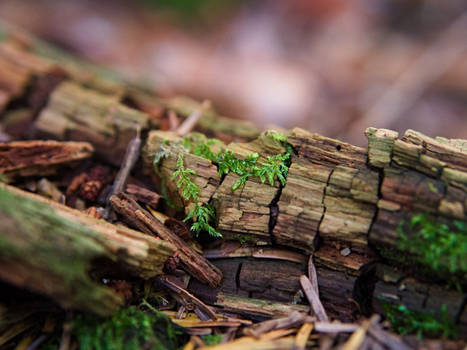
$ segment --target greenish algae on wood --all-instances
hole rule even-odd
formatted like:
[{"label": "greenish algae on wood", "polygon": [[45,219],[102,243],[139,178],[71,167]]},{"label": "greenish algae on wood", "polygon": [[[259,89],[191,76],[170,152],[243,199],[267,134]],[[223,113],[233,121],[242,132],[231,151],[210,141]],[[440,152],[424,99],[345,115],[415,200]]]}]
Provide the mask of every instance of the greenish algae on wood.
[{"label": "greenish algae on wood", "polygon": [[91,311],[100,315],[111,314],[122,302],[122,298],[110,289],[100,285],[90,278],[89,273],[91,268],[98,271],[97,261],[109,261],[115,264],[115,274],[120,269],[144,278],[148,278],[160,274],[167,258],[173,254],[175,248],[170,244],[124,227],[117,227],[92,218],[75,210],[48,201],[0,183],[0,278],[17,286],[47,295],[65,307]]}]

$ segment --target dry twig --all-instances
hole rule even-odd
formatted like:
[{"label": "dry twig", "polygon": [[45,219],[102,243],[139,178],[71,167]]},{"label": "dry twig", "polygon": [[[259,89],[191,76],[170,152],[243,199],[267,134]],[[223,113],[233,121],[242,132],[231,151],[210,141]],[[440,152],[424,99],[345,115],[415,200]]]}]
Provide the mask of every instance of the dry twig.
[{"label": "dry twig", "polygon": [[211,104],[212,103],[208,100],[204,100],[199,109],[196,110],[192,112],[186,120],[177,128],[176,133],[180,136],[184,136],[193,130],[196,124],[206,110],[210,108]]}]

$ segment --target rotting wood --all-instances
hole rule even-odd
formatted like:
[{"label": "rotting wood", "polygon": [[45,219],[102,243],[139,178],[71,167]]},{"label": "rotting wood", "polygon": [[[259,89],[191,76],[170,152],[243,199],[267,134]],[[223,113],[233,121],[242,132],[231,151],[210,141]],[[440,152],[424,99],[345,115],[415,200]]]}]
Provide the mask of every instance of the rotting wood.
[{"label": "rotting wood", "polygon": [[59,81],[63,79],[64,73],[60,71],[53,63],[24,50],[19,43],[13,41],[0,43],[0,111],[6,109],[9,103],[24,96],[28,87],[33,84],[40,85],[41,95],[37,94],[29,101],[29,105],[32,109],[36,109],[42,105],[47,95],[48,91],[52,90]]},{"label": "rotting wood", "polygon": [[[196,130],[205,133],[209,136],[218,138],[226,142],[237,141],[249,141],[255,139],[260,133],[259,129],[251,122],[239,119],[233,119],[219,115],[210,109],[204,111],[204,112],[197,125]],[[179,115],[186,118],[196,110],[200,110],[201,103],[187,97],[181,96],[165,99],[160,101],[166,108],[174,110]]]},{"label": "rotting wood", "polygon": [[205,251],[205,257],[209,259],[237,258],[242,257],[251,257],[259,259],[271,259],[288,261],[302,264],[306,264],[307,258],[304,254],[286,249],[277,248],[270,246],[258,246],[236,241],[225,241],[223,240],[208,247]]},{"label": "rotting wood", "polygon": [[218,293],[215,300],[214,305],[220,308],[222,312],[235,314],[248,317],[254,319],[261,319],[277,317],[285,317],[295,310],[303,313],[308,313],[310,309],[309,306],[290,303],[275,302],[264,299],[257,299],[237,296],[232,294]]},{"label": "rotting wood", "polygon": [[129,225],[134,227],[148,234],[153,234],[158,236],[162,239],[169,242],[175,246],[177,250],[177,255],[180,259],[181,267],[194,277],[204,283],[208,284],[212,287],[216,287],[220,284],[222,277],[220,270],[186,244],[183,240],[165,226],[148,212],[137,204],[134,200],[124,193],[120,193],[111,197],[110,201],[114,210],[119,214],[127,221]]},{"label": "rotting wood", "polygon": [[[402,221],[421,213],[431,213],[438,222],[455,219],[464,221],[467,196],[463,181],[465,164],[464,142],[460,140],[433,139],[409,130],[399,140],[396,132],[369,128],[366,132],[370,142],[368,150],[294,128],[286,139],[295,149],[285,186],[278,193],[276,188],[249,180],[245,186],[235,191],[231,190],[236,174],[230,174],[221,180],[220,185],[211,187],[205,198],[210,198],[217,211],[217,229],[221,231],[226,239],[240,239],[249,234],[249,244],[278,244],[301,250],[306,254],[314,251],[323,303],[332,316],[345,315],[345,320],[351,320],[360,312],[369,312],[371,305],[366,294],[371,293],[372,264],[379,259],[376,250],[392,263],[404,265],[387,254],[388,251],[400,250],[398,229]],[[271,271],[249,262],[239,272],[240,279],[250,270],[249,280],[256,280],[256,290],[249,290],[255,297],[286,301],[270,293],[269,280],[262,271]],[[238,270],[239,263],[236,257],[254,255],[240,246],[235,250],[213,251],[208,254],[219,263],[221,255],[231,258],[231,267],[224,271],[229,276],[221,290],[228,293],[244,293],[243,289],[228,282]],[[267,155],[269,149],[259,141],[240,145],[234,144],[225,146],[241,157],[255,151]],[[148,164],[167,133],[152,132],[160,143],[154,143],[150,136],[145,151]],[[275,214],[267,200],[261,201],[264,196],[275,191],[278,195]],[[317,236],[323,240],[316,251]],[[360,289],[366,283],[371,283],[365,292]],[[169,155],[164,161],[168,164],[174,156]],[[452,318],[460,310],[450,310]],[[271,210],[259,215],[266,206]],[[168,187],[168,194],[177,193]],[[194,175],[193,182],[198,181],[200,177]],[[164,179],[170,182],[167,172]],[[412,274],[419,275],[415,269]]]},{"label": "rotting wood", "polygon": [[24,177],[53,175],[61,168],[71,167],[76,165],[80,162],[93,156],[94,149],[91,144],[84,142],[65,142],[49,141],[33,140],[31,141],[17,141],[5,143],[0,143],[0,174],[3,174],[9,181]]},{"label": "rotting wood", "polygon": [[[177,170],[176,163],[181,151],[185,154],[183,158],[186,169],[187,167],[196,171],[197,175],[193,180],[195,184],[200,189],[199,198],[199,203],[202,204],[209,202],[214,192],[221,182],[216,167],[208,160],[198,156],[186,152],[178,146],[182,139],[173,132],[151,131],[148,136],[146,143],[143,149],[143,161],[145,165],[147,174],[155,175],[155,168],[156,166],[160,178],[164,180],[160,192],[166,191],[171,194],[171,200],[174,205],[183,208],[187,214],[194,204],[190,201],[184,200],[181,194],[181,189],[177,188],[176,181],[171,180],[173,173]],[[164,151],[163,158],[155,165],[154,158],[161,150],[162,146]]]},{"label": "rotting wood", "polygon": [[[90,267],[99,271],[98,261],[109,261],[100,267],[103,274],[109,273],[118,275],[118,270],[144,278],[150,278],[162,273],[162,269],[167,258],[173,254],[175,247],[169,243],[124,227],[112,225],[42,197],[22,191],[8,185],[0,184],[0,244],[0,278],[10,283],[51,297],[64,307],[90,311],[102,315],[110,313],[123,302],[122,298],[111,290],[93,281],[88,274]],[[106,270],[105,265],[114,266],[111,270]]]},{"label": "rotting wood", "polygon": [[161,196],[159,194],[148,189],[134,184],[128,184],[126,187],[125,192],[135,197],[137,201],[138,201],[147,205],[148,205],[153,208],[157,208],[157,206],[159,202]]},{"label": "rotting wood", "polygon": [[288,261],[282,261],[279,265],[275,259],[249,258],[225,258],[223,259],[213,259],[212,263],[220,269],[224,277],[222,285],[216,290],[211,289],[201,285],[195,281],[190,281],[189,289],[202,299],[214,305],[218,292],[230,294],[236,294],[240,296],[283,302],[296,303],[301,300],[300,291],[299,276],[304,273],[304,265]]},{"label": "rotting wood", "polygon": [[135,132],[135,125],[142,130],[147,129],[149,120],[147,115],[139,111],[130,108],[122,104],[118,95],[109,95],[81,86],[74,82],[64,81],[57,86],[52,92],[47,105],[40,113],[34,124],[38,134],[61,140],[86,140],[94,145],[97,154],[116,165],[120,163],[125,153],[126,148],[134,136]]},{"label": "rotting wood", "polygon": [[[412,263],[395,259],[390,252],[402,252],[398,244],[400,238],[397,230],[402,220],[408,221],[412,215],[427,212],[439,222],[458,220],[465,221],[467,205],[466,141],[427,137],[413,131],[406,132],[401,138],[394,132],[377,129],[368,129],[369,146],[368,150],[296,129],[289,136],[287,141],[298,151],[292,158],[287,184],[282,188],[267,188],[278,195],[268,205],[268,214],[261,203],[261,234],[257,234],[257,243],[270,242],[274,248],[298,250],[305,254],[314,253],[322,302],[331,316],[348,317],[357,287],[367,282],[372,286],[371,278],[376,278],[376,294],[395,295],[391,300],[396,304],[423,305],[423,300],[433,300],[432,306],[446,290],[449,295],[448,313],[451,320],[457,318],[463,328],[467,323],[467,309],[459,303],[463,294],[452,294],[453,290],[440,288],[444,282],[433,275],[418,276],[418,271],[410,269],[397,282],[379,274],[362,281],[377,256],[371,249],[380,251],[384,264],[398,265],[405,268]],[[105,97],[111,96],[118,105],[130,105],[131,93],[144,97],[144,102],[134,104],[148,115],[148,126],[158,125],[157,114],[165,114],[169,100],[161,101],[138,89],[128,88],[121,83],[109,83],[94,74],[89,73],[78,64],[73,69],[63,68],[70,80],[46,91],[42,100],[62,89],[63,84],[74,84],[79,89]],[[57,66],[57,62],[44,60],[37,65],[39,74],[28,67],[29,77],[20,77],[16,95],[8,95],[8,100],[4,106],[11,119],[33,120],[36,116],[31,103],[23,111],[8,109],[8,103],[17,99],[26,99],[34,95],[25,89],[25,82],[48,73],[50,66]],[[212,111],[211,124],[204,130],[208,135],[220,137],[227,142],[236,139],[252,141],[257,135],[249,129],[234,129],[236,122],[223,123]],[[188,154],[195,159],[191,165],[202,164],[198,172],[203,179],[203,202],[209,202],[216,194],[222,181],[218,178],[215,166]],[[275,293],[266,294],[259,291],[267,289],[274,273],[269,273],[269,278],[258,279],[258,284],[243,283],[257,298],[277,298]],[[244,269],[244,276],[258,276],[257,270],[280,265],[276,258],[285,256],[276,252],[270,256],[275,261],[255,263]],[[225,237],[240,239],[248,230],[239,223],[225,229]],[[15,50],[22,51],[34,58],[38,51],[34,43],[14,45]],[[245,204],[226,189],[218,202],[234,199],[239,206]],[[147,170],[153,174],[153,154],[147,153]],[[84,139],[100,146],[100,138],[96,144],[92,134],[80,134]],[[200,105],[196,103],[188,112],[177,111],[184,118]],[[229,276],[222,287],[236,288],[229,279],[236,276]],[[167,165],[176,158],[177,152],[164,161]],[[406,293],[402,296],[395,292],[396,287]],[[222,292],[215,291],[214,304]],[[202,131],[205,118],[204,114],[199,126]],[[435,283],[433,289],[425,287],[430,282]],[[237,260],[229,264],[238,266],[242,263]],[[189,102],[179,104],[188,110]],[[164,138],[164,133],[158,131],[161,142]],[[169,178],[172,174],[168,171],[162,175]],[[262,247],[250,248],[257,253]],[[289,292],[285,294],[288,299],[293,294]],[[378,309],[378,302],[375,298],[374,305]],[[252,192],[256,191],[252,180]],[[370,290],[367,297],[374,296]],[[173,187],[171,193],[177,193]]]}]

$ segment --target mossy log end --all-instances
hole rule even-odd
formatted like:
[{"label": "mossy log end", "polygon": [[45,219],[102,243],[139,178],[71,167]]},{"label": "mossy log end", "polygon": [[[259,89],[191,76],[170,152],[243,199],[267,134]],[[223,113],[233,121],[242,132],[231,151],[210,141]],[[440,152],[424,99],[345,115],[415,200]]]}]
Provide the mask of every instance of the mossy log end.
[{"label": "mossy log end", "polygon": [[161,274],[165,262],[176,250],[171,244],[151,236],[142,234],[125,227],[112,225],[70,208],[4,184],[0,184],[0,278],[13,284],[51,297],[64,307],[90,311],[102,315],[109,314],[124,301],[112,290],[92,280],[90,273],[97,279],[108,276],[113,277],[132,275],[148,278]]}]

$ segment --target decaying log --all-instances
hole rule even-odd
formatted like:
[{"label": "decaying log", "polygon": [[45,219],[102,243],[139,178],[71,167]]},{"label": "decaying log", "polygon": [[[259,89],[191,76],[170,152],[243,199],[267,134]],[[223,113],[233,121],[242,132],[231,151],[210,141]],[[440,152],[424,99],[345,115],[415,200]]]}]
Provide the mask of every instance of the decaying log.
[{"label": "decaying log", "polygon": [[32,95],[28,102],[29,106],[33,111],[42,106],[49,91],[53,89],[57,83],[63,79],[64,74],[54,63],[42,58],[23,49],[21,43],[13,41],[5,41],[0,46],[0,111],[5,110],[10,103],[23,97],[26,92],[26,89],[32,85],[40,86],[41,94]]},{"label": "decaying log", "polygon": [[[465,141],[459,140],[433,139],[410,130],[400,139],[395,131],[367,129],[369,150],[296,129],[287,136],[287,141],[294,149],[285,186],[262,184],[253,178],[235,192],[231,188],[238,176],[231,173],[219,180],[213,168],[211,175],[220,185],[211,187],[205,196],[216,209],[218,230],[223,233],[225,238],[242,240],[247,236],[249,244],[274,244],[270,247],[264,246],[207,252],[209,257],[220,267],[226,278],[219,292],[291,302],[300,273],[287,272],[287,286],[291,288],[285,293],[271,287],[271,281],[280,281],[281,271],[288,263],[250,261],[255,249],[274,248],[277,244],[299,250],[306,254],[314,253],[317,268],[321,299],[330,316],[351,321],[359,312],[370,313],[377,300],[372,297],[372,287],[378,277],[374,275],[374,263],[380,259],[379,253],[387,263],[407,267],[407,262],[396,260],[391,252],[407,253],[399,246],[401,222],[419,214],[430,214],[435,222],[443,223],[455,220],[465,220],[467,191]],[[255,141],[239,145],[234,142],[225,146],[241,159],[254,152],[267,156],[283,152],[280,143],[276,149],[263,141],[267,139],[267,132]],[[165,147],[172,147],[166,132],[152,131],[149,136],[145,150],[147,168],[153,167],[151,161],[161,147],[162,140],[167,139]],[[175,169],[174,156],[169,152],[160,164],[171,164],[169,171],[159,173],[167,184],[166,188],[172,199],[177,193],[169,176]],[[215,304],[215,296],[192,284],[193,291]],[[461,312],[462,302],[448,309],[452,321]],[[407,274],[421,279],[420,272],[412,267]],[[427,297],[410,292],[413,298],[421,302]],[[455,300],[463,300],[463,294],[452,290]],[[462,271],[457,277],[462,285],[467,281]],[[200,176],[193,176],[193,182],[199,181]],[[203,181],[208,182],[209,177],[205,175]],[[431,282],[440,283],[439,279]]]},{"label": "decaying log", "polygon": [[[382,300],[395,304],[403,304],[414,310],[436,312],[441,304],[446,304],[447,316],[464,330],[467,326],[465,295],[446,283],[454,275],[459,286],[467,286],[467,272],[462,265],[456,274],[449,272],[447,261],[440,261],[442,274],[427,265],[419,269],[416,249],[409,252],[400,245],[402,228],[409,238],[413,234],[407,226],[413,216],[426,214],[437,223],[451,225],[454,220],[467,221],[467,141],[432,138],[410,130],[400,137],[395,131],[370,128],[366,131],[369,143],[368,149],[358,147],[295,128],[287,136],[286,141],[293,149],[286,184],[264,184],[251,176],[239,190],[231,190],[239,176],[231,173],[221,179],[216,165],[181,148],[182,139],[173,133],[150,129],[163,128],[170,110],[184,119],[200,107],[200,103],[184,98],[158,99],[151,92],[118,79],[111,81],[95,70],[52,50],[34,39],[20,40],[7,34],[0,39],[0,117],[8,135],[30,135],[18,131],[24,125],[33,123],[35,133],[61,140],[89,141],[98,154],[117,165],[138,127],[143,130],[145,171],[153,177],[164,196],[187,213],[195,203],[184,200],[172,177],[182,151],[184,166],[196,171],[193,181],[200,189],[199,204],[210,203],[216,210],[216,228],[230,241],[220,247],[208,249],[206,255],[212,262],[187,250],[187,245],[156,219],[124,196],[113,197],[115,206],[130,224],[149,234],[139,237],[135,250],[155,243],[154,253],[165,243],[148,235],[155,233],[174,244],[180,254],[181,264],[191,275],[217,288],[213,289],[191,279],[189,290],[201,299],[225,311],[263,318],[285,316],[292,310],[309,312],[310,308],[300,293],[299,277],[306,272],[306,257],[312,253],[316,269],[320,298],[329,317],[352,321],[361,314],[369,315],[373,310],[381,310]],[[248,123],[220,117],[209,108],[200,118],[194,129],[225,141],[216,150],[228,149],[239,159],[257,151],[260,165],[269,156],[285,153],[284,143],[265,133],[261,135]],[[105,250],[112,260],[135,267],[140,260],[123,255],[115,250],[125,245],[115,243],[110,250]],[[112,296],[87,308],[98,308],[102,314],[118,301]],[[18,204],[22,220],[36,208],[26,202]],[[35,279],[27,280],[31,289],[50,294],[45,286]],[[25,231],[24,227],[9,219],[0,221],[5,227]],[[100,234],[116,228],[101,229],[100,223],[91,227]],[[136,240],[135,231],[122,228],[122,232]],[[70,292],[65,305],[77,304]],[[2,215],[9,218],[11,211],[2,205]],[[102,252],[96,248],[89,248],[92,256]],[[149,276],[158,273],[156,269],[144,272]],[[172,252],[167,244],[165,258]],[[8,269],[8,281],[14,278]],[[97,300],[98,292],[88,300]],[[159,161],[155,168],[153,160],[157,157]],[[18,277],[30,270],[24,268]],[[120,229],[114,235],[121,236]]]},{"label": "decaying log", "polygon": [[122,298],[110,289],[94,281],[88,274],[92,268],[95,278],[132,274],[146,279],[161,274],[165,261],[175,252],[175,247],[171,244],[125,227],[112,225],[65,206],[36,195],[28,193],[7,185],[0,184],[0,278],[10,283],[51,297],[64,307],[90,311],[102,315],[109,314],[123,302]]},{"label": "decaying log", "polygon": [[110,198],[113,209],[119,214],[132,226],[147,234],[154,234],[176,247],[176,253],[180,260],[181,265],[187,272],[200,281],[208,284],[212,287],[216,287],[220,284],[222,277],[221,271],[199,254],[179,237],[165,226],[159,221],[136,203],[131,197],[123,193],[120,193]]},{"label": "decaying log", "polygon": [[[272,239],[270,233],[271,209],[278,195],[281,186],[278,180],[275,181],[274,186],[264,183],[255,178],[249,178],[241,189],[232,192],[232,187],[239,178],[239,174],[229,173],[225,177],[215,192],[212,197],[212,204],[216,211],[217,217],[217,226],[219,230],[228,236],[236,237],[238,232],[244,234],[253,236],[254,240],[265,243],[272,243]],[[263,134],[255,140],[248,143],[231,143],[225,148],[232,152],[237,158],[244,159],[249,155],[255,153],[259,153],[258,164],[261,165],[266,159],[266,157],[285,153],[285,148],[281,143],[268,134]]]},{"label": "decaying log", "polygon": [[[200,188],[199,199],[200,204],[207,203],[220,183],[220,179],[216,167],[208,160],[198,156],[188,153],[182,151],[180,143],[182,139],[173,132],[151,131],[143,150],[143,160],[146,167],[146,172],[153,175],[157,172],[164,181],[163,186],[160,190],[161,192],[166,191],[172,194],[171,201],[174,206],[182,208],[187,213],[191,210],[193,203],[184,199],[181,194],[181,189],[177,188],[176,181],[170,179],[177,168],[177,162],[180,152],[183,152],[183,160],[186,168],[193,169],[197,174],[194,183]],[[161,158],[157,165],[154,164],[154,158],[157,154]]]},{"label": "decaying log", "polygon": [[[195,129],[196,130],[204,133],[211,137],[215,137],[228,142],[233,141],[249,141],[254,139],[259,136],[260,132],[258,128],[251,122],[239,119],[233,119],[219,115],[211,109],[207,109],[203,113]],[[202,104],[190,98],[181,96],[177,97],[161,100],[162,105],[168,109],[173,110],[179,115],[184,118],[186,118],[195,111],[200,109]]]},{"label": "decaying log", "polygon": [[5,143],[0,143],[0,174],[2,174],[9,180],[13,180],[21,177],[54,175],[58,169],[65,167],[70,167],[92,156],[94,149],[91,144],[83,142],[69,142],[43,141],[36,140],[32,141],[20,141]]},{"label": "decaying log", "polygon": [[143,129],[148,128],[149,118],[146,114],[128,107],[119,102],[119,96],[105,94],[81,86],[71,81],[64,81],[51,94],[48,104],[40,113],[34,124],[40,135],[52,137],[56,139],[65,140],[87,141],[95,145],[96,153],[114,164],[120,164],[128,144],[135,135],[138,128]]},{"label": "decaying log", "polygon": [[[440,319],[444,319],[454,324],[459,321],[460,332],[465,332],[467,329],[465,319],[457,319],[464,308],[465,296],[461,293],[446,286],[441,286],[436,284],[424,282],[412,277],[408,276],[401,271],[395,269],[387,265],[378,264],[377,273],[378,281],[375,286],[373,297],[373,303],[376,312],[384,314],[383,307],[384,303],[405,305],[408,309],[433,315]],[[446,310],[445,314],[442,313],[442,307]]]}]

